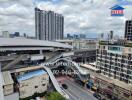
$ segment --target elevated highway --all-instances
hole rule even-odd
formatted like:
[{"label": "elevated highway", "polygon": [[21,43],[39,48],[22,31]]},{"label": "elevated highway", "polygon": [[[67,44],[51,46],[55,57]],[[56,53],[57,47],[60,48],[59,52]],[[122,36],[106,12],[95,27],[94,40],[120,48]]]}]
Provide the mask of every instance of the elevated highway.
[{"label": "elevated highway", "polygon": [[[76,73],[81,80],[84,81],[88,80],[89,76],[89,73],[88,72],[81,69],[79,65],[75,62],[66,58],[67,57],[66,54],[71,54],[73,54],[69,52],[69,53],[64,54],[66,53],[63,53],[53,58],[52,59],[52,60],[41,64],[41,66],[47,66],[51,69],[56,68],[61,65],[64,66],[63,62],[61,61],[65,61],[66,62],[65,66],[72,69],[75,73],[76,71]],[[57,63],[61,62],[60,63],[60,64]]]},{"label": "elevated highway", "polygon": [[69,96],[61,89],[59,84],[58,83],[51,70],[51,69],[45,66],[42,66],[47,72],[48,73],[51,80],[57,92],[58,92],[67,99],[69,99]]}]

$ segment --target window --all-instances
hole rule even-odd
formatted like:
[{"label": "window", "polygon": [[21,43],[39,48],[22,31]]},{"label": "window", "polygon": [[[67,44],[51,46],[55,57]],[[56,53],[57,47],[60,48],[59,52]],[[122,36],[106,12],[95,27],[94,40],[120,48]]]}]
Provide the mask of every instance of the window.
[{"label": "window", "polygon": [[47,84],[42,84],[42,86],[45,86]]},{"label": "window", "polygon": [[38,86],[35,86],[35,88],[38,88]]},{"label": "window", "polygon": [[42,80],[46,80],[46,78],[44,76]]}]

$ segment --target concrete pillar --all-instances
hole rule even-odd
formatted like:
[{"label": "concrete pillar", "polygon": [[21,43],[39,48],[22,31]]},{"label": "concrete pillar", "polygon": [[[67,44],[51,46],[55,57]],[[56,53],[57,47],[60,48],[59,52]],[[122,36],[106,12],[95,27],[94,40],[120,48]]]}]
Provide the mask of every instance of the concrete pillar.
[{"label": "concrete pillar", "polygon": [[43,54],[42,50],[38,51],[41,53],[39,54]]}]

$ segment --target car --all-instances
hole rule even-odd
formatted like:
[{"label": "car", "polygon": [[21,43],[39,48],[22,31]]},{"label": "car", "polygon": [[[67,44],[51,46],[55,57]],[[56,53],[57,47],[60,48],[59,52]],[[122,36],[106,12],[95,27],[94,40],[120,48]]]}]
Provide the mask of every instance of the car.
[{"label": "car", "polygon": [[95,86],[94,86],[90,89],[93,91],[97,91],[97,87]]},{"label": "car", "polygon": [[100,95],[97,93],[93,93],[93,96],[99,100],[101,100],[101,95]]},{"label": "car", "polygon": [[62,84],[62,86],[64,89],[68,89],[68,86],[66,84]]}]

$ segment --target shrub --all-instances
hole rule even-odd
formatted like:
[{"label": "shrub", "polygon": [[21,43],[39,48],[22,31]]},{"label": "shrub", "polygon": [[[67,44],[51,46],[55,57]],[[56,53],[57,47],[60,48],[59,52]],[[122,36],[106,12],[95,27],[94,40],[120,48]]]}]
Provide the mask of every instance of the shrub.
[{"label": "shrub", "polygon": [[57,92],[52,92],[46,95],[48,96],[47,97],[46,96],[47,100],[66,100],[62,95]]}]

